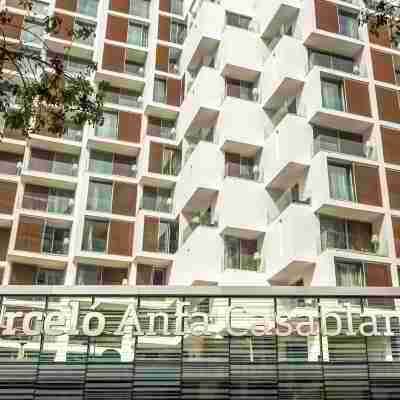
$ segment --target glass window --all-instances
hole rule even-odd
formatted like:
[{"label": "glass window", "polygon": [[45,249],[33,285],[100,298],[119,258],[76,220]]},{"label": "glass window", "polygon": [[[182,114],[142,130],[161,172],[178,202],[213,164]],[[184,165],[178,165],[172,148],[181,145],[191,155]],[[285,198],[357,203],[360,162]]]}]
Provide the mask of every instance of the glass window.
[{"label": "glass window", "polygon": [[170,41],[173,43],[181,44],[184,42],[186,33],[186,27],[184,24],[176,22],[177,21],[172,21],[170,31]]},{"label": "glass window", "polygon": [[179,15],[182,15],[183,13],[183,0],[171,0],[171,13]]},{"label": "glass window", "polygon": [[232,237],[226,237],[225,240],[225,268],[230,269],[240,269],[240,239]]},{"label": "glass window", "polygon": [[343,35],[353,38],[358,39],[358,20],[357,15],[354,14],[343,10],[339,10],[339,32]]},{"label": "glass window", "polygon": [[42,242],[42,253],[55,254],[65,255],[68,253],[69,245],[69,238],[70,230],[67,228],[56,227],[49,224],[46,224],[44,228]]},{"label": "glass window", "polygon": [[74,197],[74,192],[67,190],[52,188],[50,188],[49,191],[47,209],[48,212],[63,214],[71,214],[73,210],[74,202],[73,203]]},{"label": "glass window", "polygon": [[226,16],[227,24],[228,25],[248,30],[250,25],[251,19],[250,17],[245,16],[233,13],[227,12]]},{"label": "glass window", "polygon": [[113,171],[113,153],[108,153],[96,151],[91,151],[91,154],[89,166],[89,170],[94,173],[102,174],[107,175],[112,175]]},{"label": "glass window", "polygon": [[332,69],[339,70],[344,72],[353,73],[354,71],[354,61],[350,58],[343,57],[332,54],[324,53],[314,50],[310,50],[310,69],[314,66],[318,66]]},{"label": "glass window", "polygon": [[39,268],[37,271],[34,278],[34,284],[39,285],[62,285],[64,282],[64,271],[43,269]]},{"label": "glass window", "polygon": [[98,283],[98,270],[97,266],[91,265],[80,265],[78,270],[77,277],[77,285],[97,285]]},{"label": "glass window", "polygon": [[365,286],[365,282],[362,263],[340,262],[335,262],[336,276],[336,282],[337,286],[342,287],[361,287]]},{"label": "glass window", "polygon": [[342,84],[340,81],[330,80],[324,79],[321,81],[322,91],[322,97],[323,107],[339,111],[343,111],[344,109],[343,105]]},{"label": "glass window", "polygon": [[152,276],[152,284],[154,285],[161,286],[166,284],[165,271],[165,269],[158,268],[154,268]]},{"label": "glass window", "polygon": [[352,173],[350,165],[344,165],[333,163],[329,163],[328,168],[329,183],[330,189],[330,194],[332,198],[339,200],[350,201],[354,201],[354,197],[352,181]]},{"label": "glass window", "polygon": [[78,8],[77,11],[82,14],[93,17],[96,17],[97,15],[98,4],[98,0],[79,0],[78,4]]},{"label": "glass window", "polygon": [[54,153],[54,159],[53,159],[51,172],[55,174],[66,175],[71,176],[76,175],[77,171],[77,164],[78,162],[77,157],[69,154],[59,153]]},{"label": "glass window", "polygon": [[154,101],[161,103],[166,103],[167,99],[167,87],[166,80],[162,79],[156,78],[154,84]]},{"label": "glass window", "polygon": [[328,248],[342,249],[346,249],[349,247],[347,241],[347,231],[345,221],[335,218],[321,216],[320,220],[322,248],[324,250]]},{"label": "glass window", "polygon": [[104,112],[103,115],[104,121],[102,125],[97,125],[96,128],[95,133],[97,137],[116,139],[117,139],[118,135],[118,113],[108,112]]},{"label": "glass window", "polygon": [[44,32],[44,28],[42,24],[38,22],[31,19],[27,18],[24,28],[22,31],[22,40],[24,44],[34,44],[41,45],[42,43],[42,39]]},{"label": "glass window", "polygon": [[131,14],[140,16],[144,18],[148,18],[149,17],[149,13],[150,1],[146,0],[130,0],[129,14],[130,13]]},{"label": "glass window", "polygon": [[147,47],[148,43],[148,27],[143,25],[131,22],[129,23],[128,32],[128,43],[134,45],[142,47]]},{"label": "glass window", "polygon": [[112,203],[113,187],[112,183],[96,181],[90,181],[89,185],[88,200],[87,207],[89,210],[105,212],[111,212],[112,207]]},{"label": "glass window", "polygon": [[107,247],[108,231],[108,222],[105,222],[96,220],[86,219],[83,236],[82,250],[87,251],[103,253],[105,252]]}]

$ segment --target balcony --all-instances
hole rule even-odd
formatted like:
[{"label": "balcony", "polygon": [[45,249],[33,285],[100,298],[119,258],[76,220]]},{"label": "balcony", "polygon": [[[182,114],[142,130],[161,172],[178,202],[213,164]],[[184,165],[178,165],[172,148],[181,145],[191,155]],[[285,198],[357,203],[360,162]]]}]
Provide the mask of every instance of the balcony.
[{"label": "balcony", "polygon": [[41,186],[37,186],[26,184],[25,187],[22,203],[22,208],[28,210],[65,215],[72,215],[75,203],[74,199],[75,195],[74,191],[52,188]]},{"label": "balcony", "polygon": [[221,5],[208,1],[204,1],[201,6],[197,14],[197,16],[190,28],[183,46],[180,67],[181,70],[194,70],[204,63],[208,59],[210,59],[215,52],[220,42],[225,23],[225,10]]},{"label": "balcony", "polygon": [[25,264],[21,264],[13,263],[10,281],[10,284],[15,285],[64,285],[65,273],[64,269],[49,269],[33,265]]},{"label": "balcony", "polygon": [[25,183],[29,183],[37,185],[43,185],[50,184],[54,187],[68,189],[74,189],[77,182],[78,167],[79,159],[77,155],[63,153],[51,152],[37,148],[32,148],[31,155],[28,166],[22,170],[22,179]]},{"label": "balcony", "polygon": [[6,178],[16,177],[21,174],[22,166],[23,155],[18,154],[14,153],[4,152],[0,151],[0,157],[1,161],[0,164],[0,175],[2,175]]},{"label": "balcony", "polygon": [[154,211],[162,213],[171,213],[173,201],[172,196],[172,191],[171,189],[146,186],[143,189],[143,195],[140,204],[139,208],[145,210],[150,211]]},{"label": "balcony", "polygon": [[93,265],[83,265],[78,265],[78,270],[76,280],[76,285],[99,285],[103,286],[118,285],[122,285],[127,283],[128,275],[128,269],[124,268],[105,267]]},{"label": "balcony", "polygon": [[[219,228],[222,234],[237,237],[244,239],[253,240],[261,237],[265,234],[267,222],[267,200],[264,186],[249,180],[230,177],[226,177],[221,186],[217,200],[215,213],[218,217]],[[242,211],[238,213],[238,207],[239,203]]]},{"label": "balcony", "polygon": [[225,82],[217,70],[207,67],[202,67],[183,103],[181,109],[177,123],[178,140],[182,138],[189,129],[195,129],[207,126],[212,126],[219,113],[221,105],[225,96]]},{"label": "balcony", "polygon": [[312,207],[314,211],[326,215],[333,215],[345,219],[368,222],[373,222],[377,219],[382,218],[383,213],[380,180],[377,166],[367,161],[363,163],[357,161],[349,162],[348,157],[341,157],[336,154],[334,159],[330,154],[320,152],[313,158],[308,177],[308,184],[312,199]]},{"label": "balcony", "polygon": [[282,25],[288,25],[294,21],[298,14],[302,6],[300,0],[271,0],[267,2],[262,0],[257,0],[255,13],[257,22],[260,27],[261,36],[268,39],[276,36],[279,32]]},{"label": "balcony", "polygon": [[176,185],[175,192],[175,212],[190,211],[207,208],[217,193],[221,186],[223,177],[223,170],[224,162],[223,155],[215,144],[201,141],[197,146],[184,166],[181,172],[180,178]]},{"label": "balcony", "polygon": [[116,106],[120,106],[124,108],[128,108],[143,109],[143,97],[141,91],[125,89],[121,88],[112,87],[108,89],[110,90],[105,91],[105,96],[104,103],[112,106],[110,107]]},{"label": "balcony", "polygon": [[179,239],[179,226],[174,219],[161,218],[155,215],[149,215],[150,213],[142,211],[137,218],[137,225],[138,229],[135,236],[135,263],[160,266],[166,266],[171,264],[178,249]]},{"label": "balcony", "polygon": [[[17,184],[10,182],[0,181],[0,214],[8,215],[10,216],[13,214],[17,189]],[[11,220],[12,222],[12,217]]]},{"label": "balcony", "polygon": [[[217,68],[221,70],[223,76],[234,79],[252,82],[256,81],[262,70],[263,65],[267,58],[268,53],[264,43],[261,39],[258,34],[250,31],[227,25],[222,35],[221,42],[216,59]],[[237,43],[241,43],[241,51],[238,52]]]},{"label": "balcony", "polygon": [[88,169],[91,174],[99,176],[116,176],[133,179],[136,178],[137,172],[137,162],[136,157],[127,156],[120,154],[95,150],[91,150],[90,154],[89,165]]},{"label": "balcony", "polygon": [[305,176],[313,155],[313,133],[312,128],[308,123],[306,119],[292,114],[287,114],[278,125],[275,130],[267,140],[265,147],[264,165],[265,181],[268,188],[275,189],[284,191],[293,186],[301,177]]},{"label": "balcony", "polygon": [[268,228],[264,248],[264,256],[268,261],[265,268],[270,284],[287,285],[314,268],[317,254],[317,244],[315,239],[315,235],[318,230],[318,221],[311,207],[304,204],[292,203]]},{"label": "balcony", "polygon": [[368,80],[360,78],[354,79],[344,78],[333,73],[328,73],[315,66],[308,75],[301,97],[300,108],[304,110],[310,123],[333,129],[337,129],[350,132],[363,134],[373,127],[373,120],[371,116],[371,111],[370,98],[368,86]]},{"label": "balcony", "polygon": [[330,5],[328,9],[315,10],[315,1],[304,2],[304,10],[306,21],[304,33],[304,43],[307,47],[324,50],[335,49],[335,53],[354,58],[353,57],[358,55],[364,47],[364,43],[361,39],[360,34],[360,30],[356,13],[358,10],[353,9],[348,11],[341,7],[339,8],[336,4]]},{"label": "balcony", "polygon": [[386,240],[382,238],[379,241],[379,232],[374,233],[377,227],[369,223],[354,221],[348,221],[335,218],[329,218],[321,216],[321,251],[323,252],[327,250],[337,250],[343,252],[361,253],[366,254],[383,257],[388,257],[388,246]]},{"label": "balcony", "polygon": [[71,154],[79,156],[81,149],[81,143],[83,135],[83,128],[76,127],[71,124],[66,123],[65,131],[63,133],[60,137],[56,136],[52,133],[44,129],[33,134],[29,134],[29,141],[32,147],[36,147],[44,149],[50,152],[63,152],[67,151]]},{"label": "balcony", "polygon": [[[220,113],[215,128],[217,138],[222,150],[225,152],[240,154],[244,156],[254,156],[257,152],[264,144],[264,130],[267,120],[265,113],[257,102],[244,101],[234,97],[226,97],[221,106]],[[246,114],[246,118],[242,117]]]},{"label": "balcony", "polygon": [[261,101],[264,107],[268,109],[275,109],[281,106],[285,98],[296,96],[301,90],[304,84],[308,66],[307,63],[307,50],[300,41],[290,36],[285,35],[280,40],[266,61],[264,66],[260,85],[261,95]]},{"label": "balcony", "polygon": [[92,264],[103,265],[109,267],[124,267],[128,266],[132,259],[132,249],[134,237],[134,224],[129,222],[113,219],[111,220],[103,218],[90,218],[86,217],[83,231],[81,251],[77,258],[78,261],[83,264]]},{"label": "balcony", "polygon": [[64,267],[67,263],[70,241],[71,222],[58,220],[37,218],[21,215],[19,220],[17,233],[14,250],[10,250],[10,261],[28,264],[35,264],[39,263],[44,266],[59,267]]},{"label": "balcony", "polygon": [[110,11],[127,14],[131,16],[134,16],[142,18],[147,19],[149,18],[150,6],[150,2],[147,0],[139,0],[134,2],[124,3],[110,2]]}]

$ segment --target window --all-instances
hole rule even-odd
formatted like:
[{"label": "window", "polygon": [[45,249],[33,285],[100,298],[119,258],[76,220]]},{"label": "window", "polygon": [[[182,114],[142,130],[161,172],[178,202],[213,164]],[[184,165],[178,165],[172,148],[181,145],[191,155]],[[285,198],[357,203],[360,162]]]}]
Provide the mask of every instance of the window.
[{"label": "window", "polygon": [[104,267],[92,265],[79,265],[76,282],[77,285],[121,285],[126,278],[127,280],[127,269],[118,268],[110,267]]},{"label": "window", "polygon": [[344,111],[343,96],[343,86],[341,81],[324,79],[321,81],[322,91],[322,99],[323,107],[339,111]]},{"label": "window", "polygon": [[94,181],[90,181],[89,186],[88,198],[87,209],[94,211],[107,212],[111,212],[112,208],[113,184],[108,182]]},{"label": "window", "polygon": [[361,157],[365,157],[366,155],[362,135],[353,134],[353,133],[336,130],[315,126],[313,127],[314,134],[314,152],[316,153],[320,151],[326,151],[349,154]]},{"label": "window", "polygon": [[167,101],[167,84],[166,80],[157,78],[155,79],[154,88],[154,101],[157,102],[162,103],[166,103]]},{"label": "window", "polygon": [[175,21],[172,21],[170,27],[170,41],[173,43],[181,44],[184,42],[186,34],[186,25]]},{"label": "window", "polygon": [[171,10],[170,8],[171,13],[179,15],[183,15],[183,0],[171,0]]},{"label": "window", "polygon": [[164,146],[162,154],[162,158],[161,173],[165,175],[170,175],[175,176],[178,174],[179,166],[179,153],[175,148],[171,148],[165,147]]},{"label": "window", "polygon": [[79,0],[77,10],[79,13],[92,17],[96,17],[97,15],[98,4],[98,0]]},{"label": "window", "polygon": [[176,253],[178,242],[178,228],[177,224],[165,221],[160,221],[159,226],[158,238],[159,248],[159,252],[163,253],[172,254]]},{"label": "window", "polygon": [[69,238],[70,230],[67,228],[57,227],[50,224],[46,223],[43,231],[42,244],[42,252],[44,253],[64,255],[68,254],[69,244]]},{"label": "window", "polygon": [[166,188],[144,187],[143,191],[143,195],[142,208],[148,210],[158,211],[163,212],[171,212],[172,204],[172,195],[171,190]]},{"label": "window", "polygon": [[236,269],[252,271],[259,271],[259,261],[256,256],[257,250],[257,240],[247,240],[236,238],[237,237],[225,236],[225,269]]},{"label": "window", "polygon": [[85,222],[83,237],[82,250],[92,252],[105,253],[107,248],[108,234],[108,222],[105,222],[97,220],[87,219]]},{"label": "window", "polygon": [[41,23],[30,18],[27,18],[25,23],[25,27],[22,31],[22,41],[25,45],[29,45],[33,44],[40,45],[42,44],[42,38],[44,34],[44,27]]},{"label": "window", "polygon": [[49,172],[56,174],[74,176],[76,176],[78,168],[78,161],[77,157],[69,154],[59,153],[54,153],[53,161],[51,165],[51,169]]},{"label": "window", "polygon": [[170,47],[172,48],[169,48],[169,59],[168,64],[169,62],[168,68],[168,72],[171,73],[178,73],[179,62],[181,54],[181,50],[174,48]]},{"label": "window", "polygon": [[351,165],[339,164],[330,162],[328,165],[328,171],[330,192],[330,196],[334,199],[339,200],[350,201],[354,201],[353,181]]},{"label": "window", "polygon": [[358,39],[358,16],[353,13],[338,9],[339,21],[339,33],[346,36],[356,39]]},{"label": "window", "polygon": [[355,65],[353,59],[332,54],[320,52],[315,50],[310,50],[309,52],[310,70],[314,66],[318,66],[332,69],[339,70],[344,72],[353,73]]},{"label": "window", "polygon": [[167,272],[165,268],[156,267],[147,265],[137,264],[137,272],[136,285],[150,285],[161,286],[166,285],[167,279]]},{"label": "window", "polygon": [[62,285],[64,282],[64,271],[54,270],[44,269],[39,267],[34,275],[34,277],[33,284],[38,285]]},{"label": "window", "polygon": [[146,0],[130,0],[129,13],[135,15],[140,16],[144,18],[148,18],[149,17],[149,13],[150,1]]},{"label": "window", "polygon": [[342,287],[361,287],[365,286],[365,278],[362,263],[342,261],[338,261],[335,263],[336,275],[336,282],[337,286]]},{"label": "window", "polygon": [[113,171],[113,153],[108,153],[96,151],[91,151],[90,161],[89,164],[89,168],[90,172],[107,175],[112,175]]},{"label": "window", "polygon": [[74,192],[72,191],[54,188],[50,188],[49,191],[48,197],[47,212],[53,213],[64,214],[72,214],[74,205]]},{"label": "window", "polygon": [[227,11],[226,17],[226,21],[227,25],[237,27],[239,28],[248,30],[250,25],[251,19],[250,17],[245,16],[228,12]]},{"label": "window", "polygon": [[144,25],[136,23],[130,22],[128,28],[128,38],[127,42],[130,44],[135,45],[141,47],[147,47],[148,45],[148,27]]},{"label": "window", "polygon": [[95,133],[97,137],[106,138],[117,139],[118,137],[118,113],[112,112],[104,112],[103,115],[104,121],[102,125],[97,125],[96,128]]},{"label": "window", "polygon": [[243,81],[232,79],[227,78],[226,81],[226,94],[227,96],[240,98],[245,100],[249,100],[253,101],[254,100],[253,96],[253,92],[254,84],[251,82]]}]

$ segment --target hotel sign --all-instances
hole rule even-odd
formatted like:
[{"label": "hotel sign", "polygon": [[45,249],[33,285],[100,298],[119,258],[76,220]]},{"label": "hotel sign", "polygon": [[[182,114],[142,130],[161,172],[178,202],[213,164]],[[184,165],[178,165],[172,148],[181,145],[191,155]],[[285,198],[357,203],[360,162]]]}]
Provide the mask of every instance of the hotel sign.
[{"label": "hotel sign", "polygon": [[[120,336],[128,335],[137,336],[173,335],[178,336],[207,336],[217,333],[236,337],[245,336],[317,336],[336,336],[340,335],[355,336],[395,336],[394,327],[400,325],[400,314],[392,310],[378,309],[374,311],[357,312],[348,303],[338,311],[326,310],[322,306],[318,309],[314,309],[298,307],[289,312],[279,314],[275,312],[272,316],[253,315],[247,304],[227,307],[220,319],[218,326],[219,332],[215,332],[215,324],[208,313],[200,312],[189,313],[187,309],[191,302],[177,301],[175,308],[167,313],[163,311],[143,313],[143,310],[137,311],[136,303],[128,304],[125,310],[121,312],[120,318],[115,322],[115,314],[111,317],[102,312],[90,310],[81,313],[79,301],[70,301],[68,307],[62,311],[8,311],[6,305],[2,305],[0,320],[0,335],[6,337],[19,335],[34,336],[43,334],[51,336],[70,335],[68,336],[81,335],[96,337],[104,334]],[[106,327],[112,318],[113,328],[111,332]],[[359,322],[354,329],[356,318]]]}]

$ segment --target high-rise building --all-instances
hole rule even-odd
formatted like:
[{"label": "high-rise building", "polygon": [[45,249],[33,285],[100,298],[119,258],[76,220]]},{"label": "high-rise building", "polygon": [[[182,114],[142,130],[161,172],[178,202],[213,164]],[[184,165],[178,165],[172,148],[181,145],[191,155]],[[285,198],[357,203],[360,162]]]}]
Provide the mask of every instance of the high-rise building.
[{"label": "high-rise building", "polygon": [[[6,131],[0,142],[0,262],[3,285],[202,285],[397,286],[400,251],[400,130],[399,77],[400,51],[385,30],[376,36],[357,21],[363,1],[302,0],[80,0],[34,1],[33,13],[27,18],[18,0],[3,1],[18,23],[25,19],[30,31],[20,31],[17,25],[4,30],[8,41],[20,43],[43,57],[63,56],[67,73],[81,72],[89,60],[98,64],[91,78],[94,84],[104,80],[110,83],[105,102],[104,125],[95,127],[67,125],[63,138],[37,130],[26,139],[17,132]],[[47,37],[39,20],[53,14],[62,19],[61,29]],[[94,35],[84,40],[73,40],[71,27],[94,26]]]},{"label": "high-rise building", "polygon": [[[257,400],[400,400],[400,148],[400,48],[385,29],[376,35],[357,22],[363,0],[34,0],[33,14],[26,18],[18,0],[2,0],[17,23],[3,29],[7,41],[21,44],[42,57],[62,56],[67,74],[83,71],[89,60],[98,63],[91,77],[93,84],[109,81],[102,126],[75,126],[66,120],[65,134],[59,138],[41,129],[26,137],[6,129],[0,143],[0,388],[0,400]],[[62,20],[61,30],[45,36],[39,20],[54,14]],[[92,37],[75,41],[70,28],[90,25],[94,30]],[[24,19],[30,30],[18,29]]]}]

